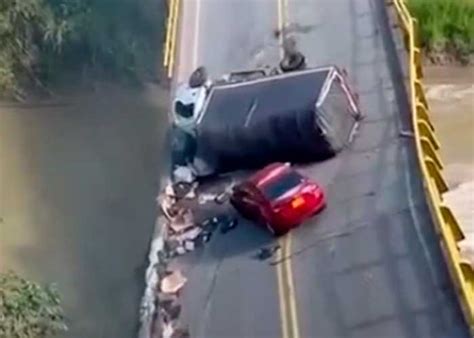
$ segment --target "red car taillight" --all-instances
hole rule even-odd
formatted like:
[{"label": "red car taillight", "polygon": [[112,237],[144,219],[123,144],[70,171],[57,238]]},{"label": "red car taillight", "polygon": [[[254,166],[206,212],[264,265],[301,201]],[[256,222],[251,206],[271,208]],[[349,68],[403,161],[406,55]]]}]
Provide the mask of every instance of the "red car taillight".
[{"label": "red car taillight", "polygon": [[276,213],[280,215],[286,219],[291,219],[300,214],[302,210],[304,210],[306,205],[310,202],[308,199],[311,198],[311,195],[302,194],[295,197],[281,205],[278,206],[274,209]]}]

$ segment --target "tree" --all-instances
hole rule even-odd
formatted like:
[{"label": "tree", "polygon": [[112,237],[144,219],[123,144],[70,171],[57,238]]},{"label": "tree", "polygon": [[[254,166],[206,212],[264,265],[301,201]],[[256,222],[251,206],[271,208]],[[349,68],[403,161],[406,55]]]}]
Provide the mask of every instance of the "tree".
[{"label": "tree", "polygon": [[0,338],[49,338],[53,337],[59,333],[67,330],[57,291],[51,286],[43,287],[36,283],[24,279],[12,272],[0,274]]}]

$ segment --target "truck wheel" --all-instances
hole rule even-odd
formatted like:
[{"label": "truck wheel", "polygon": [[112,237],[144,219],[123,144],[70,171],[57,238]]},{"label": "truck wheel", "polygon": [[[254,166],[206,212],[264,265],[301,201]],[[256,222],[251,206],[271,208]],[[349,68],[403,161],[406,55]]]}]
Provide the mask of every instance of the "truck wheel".
[{"label": "truck wheel", "polygon": [[305,57],[302,53],[298,52],[295,53],[287,56],[280,62],[280,68],[283,72],[287,72],[299,70],[304,69],[306,65],[305,62]]},{"label": "truck wheel", "polygon": [[204,66],[200,66],[195,70],[193,72],[190,76],[188,84],[189,84],[189,87],[194,88],[200,87],[204,85],[207,80],[208,76],[206,68]]}]

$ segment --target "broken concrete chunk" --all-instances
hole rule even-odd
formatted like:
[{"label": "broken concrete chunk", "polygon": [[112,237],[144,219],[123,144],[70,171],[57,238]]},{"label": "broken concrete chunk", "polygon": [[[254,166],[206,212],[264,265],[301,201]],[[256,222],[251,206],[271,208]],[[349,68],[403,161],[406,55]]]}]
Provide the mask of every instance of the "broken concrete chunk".
[{"label": "broken concrete chunk", "polygon": [[280,249],[280,245],[275,245],[275,246],[263,248],[262,247],[254,257],[259,260],[265,260],[271,257]]},{"label": "broken concrete chunk", "polygon": [[222,204],[226,203],[229,199],[229,195],[227,191],[224,191],[224,192],[215,196],[214,201],[218,204]]},{"label": "broken concrete chunk", "polygon": [[179,328],[176,328],[171,338],[190,338],[190,334],[188,330],[188,329],[177,327]]},{"label": "broken concrete chunk", "polygon": [[179,246],[175,251],[176,254],[181,255],[185,254],[186,252],[186,251],[185,247],[181,246]]},{"label": "broken concrete chunk", "polygon": [[195,249],[195,245],[193,241],[185,241],[184,246],[187,252],[188,251],[193,251]]},{"label": "broken concrete chunk", "polygon": [[237,219],[232,217],[229,217],[222,221],[220,225],[221,233],[225,234],[226,233],[229,231],[233,230],[237,225],[238,224],[238,220]]},{"label": "broken concrete chunk", "polygon": [[189,240],[195,240],[203,230],[199,227],[192,227],[183,232],[179,235],[175,236],[174,238],[181,243],[182,242]]},{"label": "broken concrete chunk", "polygon": [[173,172],[173,177],[176,182],[181,182],[192,183],[196,178],[192,170],[188,167],[182,166],[178,166]]},{"label": "broken concrete chunk", "polygon": [[200,240],[201,244],[205,244],[205,243],[209,242],[212,236],[212,233],[210,232],[203,232],[200,237]]},{"label": "broken concrete chunk", "polygon": [[198,196],[198,203],[202,205],[215,200],[217,196],[216,194],[204,193],[203,193]]},{"label": "broken concrete chunk", "polygon": [[179,233],[185,231],[185,230],[194,226],[194,216],[191,210],[189,209],[181,209],[175,217],[170,221],[169,226],[174,232]]},{"label": "broken concrete chunk", "polygon": [[163,323],[162,333],[162,337],[165,338],[173,338],[173,335],[175,331],[174,327],[172,323]]},{"label": "broken concrete chunk", "polygon": [[186,182],[178,182],[173,185],[173,189],[175,192],[175,197],[178,199],[184,199],[184,198],[188,199],[192,199],[196,197],[195,189],[197,188],[197,184],[190,183]]},{"label": "broken concrete chunk", "polygon": [[175,294],[180,291],[187,281],[186,277],[182,274],[180,270],[175,270],[161,280],[161,289],[162,293]]}]

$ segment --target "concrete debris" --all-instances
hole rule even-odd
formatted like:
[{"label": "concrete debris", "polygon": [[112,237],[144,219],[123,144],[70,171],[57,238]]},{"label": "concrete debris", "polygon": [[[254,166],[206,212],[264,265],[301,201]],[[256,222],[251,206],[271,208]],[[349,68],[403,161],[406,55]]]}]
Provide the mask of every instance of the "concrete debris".
[{"label": "concrete debris", "polygon": [[402,137],[408,138],[412,138],[414,137],[414,133],[412,131],[404,130],[400,130],[399,132],[399,136]]},{"label": "concrete debris", "polygon": [[184,246],[184,247],[186,250],[187,251],[193,251],[195,249],[195,245],[193,241],[185,241]]},{"label": "concrete debris", "polygon": [[161,304],[161,314],[164,322],[169,322],[174,321],[178,319],[181,313],[181,305],[180,305],[175,302],[167,302],[163,304]]},{"label": "concrete debris", "polygon": [[195,240],[203,230],[201,228],[197,227],[193,227],[191,228],[179,235],[174,237],[178,242],[182,242]]},{"label": "concrete debris", "polygon": [[185,182],[190,183],[195,182],[196,178],[191,168],[183,166],[178,166],[173,172],[174,181],[177,182]]},{"label": "concrete debris", "polygon": [[262,247],[254,257],[255,258],[259,260],[265,260],[270,258],[271,257],[281,248],[280,245],[275,245],[275,246],[263,248]]},{"label": "concrete debris", "polygon": [[172,217],[170,221],[169,226],[175,233],[181,233],[195,226],[194,220],[194,216],[193,212],[189,209],[182,208],[178,210],[177,211],[176,215]]},{"label": "concrete debris", "polygon": [[213,217],[211,218],[206,220],[202,222],[201,227],[203,231],[208,232],[212,232],[216,230],[219,224],[219,220],[217,217]]},{"label": "concrete debris", "polygon": [[221,222],[220,227],[221,233],[224,234],[232,230],[237,227],[238,222],[239,221],[235,218],[227,216],[225,220]]},{"label": "concrete debris", "polygon": [[182,274],[180,270],[175,270],[161,280],[161,292],[165,293],[166,294],[176,294],[180,291],[187,281],[186,277]]},{"label": "concrete debris", "polygon": [[176,248],[175,253],[178,255],[182,255],[186,253],[186,248],[182,246],[180,246]]},{"label": "concrete debris", "polygon": [[229,193],[226,191],[224,191],[224,192],[215,196],[214,201],[214,202],[218,204],[222,204],[226,203],[229,199]]},{"label": "concrete debris", "polygon": [[174,184],[173,183],[174,196],[177,200],[182,199],[192,199],[196,198],[196,193],[195,191],[198,185],[197,182],[192,183],[184,182],[179,182]]},{"label": "concrete debris", "polygon": [[189,329],[181,328],[176,328],[176,329],[173,334],[171,338],[190,338],[190,334],[188,330]]},{"label": "concrete debris", "polygon": [[204,244],[209,242],[212,236],[212,233],[210,232],[203,232],[201,236],[200,235],[201,244]]},{"label": "concrete debris", "polygon": [[162,332],[162,337],[165,338],[173,338],[173,335],[175,331],[173,323],[163,323]]},{"label": "concrete debris", "polygon": [[202,205],[215,200],[217,196],[216,194],[204,193],[203,193],[198,196],[198,203]]}]

